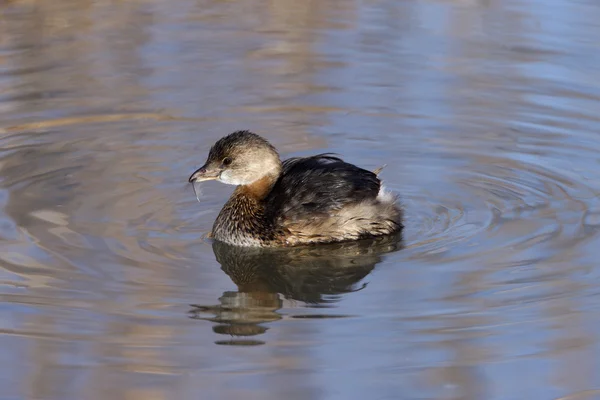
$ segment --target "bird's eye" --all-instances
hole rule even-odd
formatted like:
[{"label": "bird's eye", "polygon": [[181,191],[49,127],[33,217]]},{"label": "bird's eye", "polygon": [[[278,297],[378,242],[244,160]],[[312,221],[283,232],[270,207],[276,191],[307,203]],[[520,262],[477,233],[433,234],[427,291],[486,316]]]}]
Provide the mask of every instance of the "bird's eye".
[{"label": "bird's eye", "polygon": [[223,162],[222,160],[223,165],[227,166],[231,164],[232,163],[232,159],[228,157],[227,157],[223,159]]}]

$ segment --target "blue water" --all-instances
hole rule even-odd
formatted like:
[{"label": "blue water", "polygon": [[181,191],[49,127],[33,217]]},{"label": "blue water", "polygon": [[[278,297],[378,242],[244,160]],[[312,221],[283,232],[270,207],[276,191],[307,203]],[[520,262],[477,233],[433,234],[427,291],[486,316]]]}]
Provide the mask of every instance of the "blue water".
[{"label": "blue water", "polygon": [[[597,247],[600,224],[600,116],[600,3],[593,1],[490,0],[272,1],[60,1],[0,3],[0,370],[0,399],[365,399],[599,399],[598,368],[600,332]],[[204,161],[209,147],[220,137],[236,129],[250,129],[268,138],[285,157],[331,151],[368,170],[387,165],[382,174],[386,187],[400,194],[407,215],[404,239],[286,252],[275,256],[217,247],[205,236],[233,188],[210,181],[202,186],[199,203],[186,179]]]}]

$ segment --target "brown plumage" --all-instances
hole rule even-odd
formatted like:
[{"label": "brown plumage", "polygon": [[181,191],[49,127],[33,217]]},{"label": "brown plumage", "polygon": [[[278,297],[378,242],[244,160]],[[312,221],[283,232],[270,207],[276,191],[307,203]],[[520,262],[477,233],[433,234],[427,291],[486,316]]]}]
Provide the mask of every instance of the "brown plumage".
[{"label": "brown plumage", "polygon": [[282,163],[274,147],[261,137],[248,131],[237,131],[219,140],[211,149],[206,164],[191,175],[189,181],[218,180],[224,183],[238,185],[219,214],[213,226],[212,238],[234,245],[268,247],[337,242],[392,234],[402,231],[402,211],[396,203],[396,197],[384,192],[377,174],[360,168],[331,155],[323,154],[310,157],[288,159]]}]

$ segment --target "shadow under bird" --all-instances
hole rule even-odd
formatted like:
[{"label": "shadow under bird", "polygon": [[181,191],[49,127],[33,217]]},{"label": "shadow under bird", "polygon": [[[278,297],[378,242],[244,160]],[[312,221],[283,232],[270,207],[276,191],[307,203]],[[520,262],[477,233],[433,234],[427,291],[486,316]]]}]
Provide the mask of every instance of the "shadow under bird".
[{"label": "shadow under bird", "polygon": [[237,186],[233,193],[220,212],[214,223],[211,236],[216,240],[237,246],[258,247],[277,247],[350,241],[399,233],[403,230],[402,218],[403,214],[395,195],[384,191],[382,184],[376,173],[358,167],[330,154],[291,158],[282,162],[275,148],[264,138],[249,131],[237,131],[218,140],[210,150],[205,164],[188,178],[191,183],[214,180]]}]

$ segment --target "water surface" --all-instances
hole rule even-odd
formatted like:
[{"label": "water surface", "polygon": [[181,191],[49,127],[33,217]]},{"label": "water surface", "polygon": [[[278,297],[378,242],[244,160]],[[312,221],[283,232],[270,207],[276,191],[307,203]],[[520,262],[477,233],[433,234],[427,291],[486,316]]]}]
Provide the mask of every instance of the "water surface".
[{"label": "water surface", "polygon": [[[6,399],[443,399],[600,399],[600,313],[599,264],[600,194],[600,4],[594,0],[414,0],[340,1],[243,0],[33,1],[0,1],[0,397]],[[219,246],[204,238],[232,187],[207,182],[199,204],[186,181],[216,139],[236,129],[250,129],[269,138],[285,157],[331,151],[370,170],[388,164],[382,175],[387,187],[401,194],[406,211],[405,238],[267,254]]]}]

